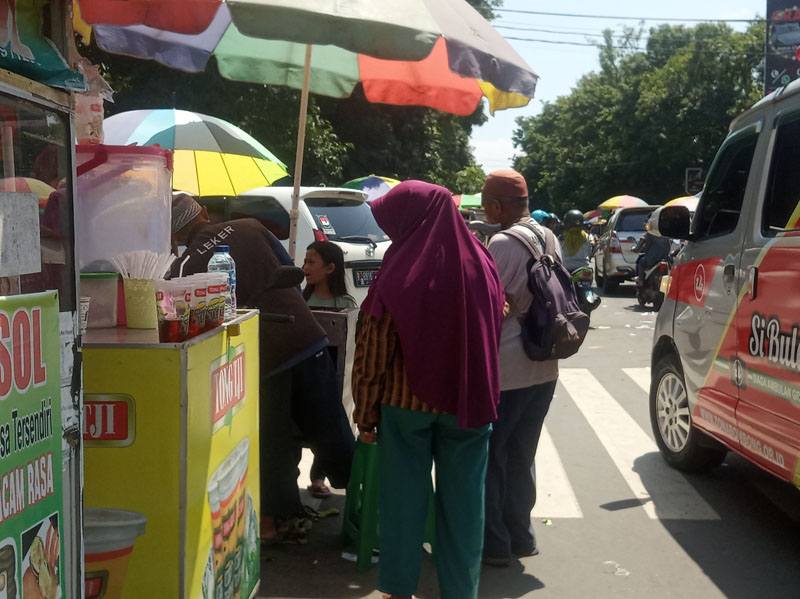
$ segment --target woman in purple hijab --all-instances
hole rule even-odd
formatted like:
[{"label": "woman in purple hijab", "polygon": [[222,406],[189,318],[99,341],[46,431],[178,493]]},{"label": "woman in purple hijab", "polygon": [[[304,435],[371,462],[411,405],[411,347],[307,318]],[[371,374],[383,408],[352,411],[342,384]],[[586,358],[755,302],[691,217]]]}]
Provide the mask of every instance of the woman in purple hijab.
[{"label": "woman in purple hijab", "polygon": [[436,462],[436,563],[442,599],[473,599],[477,597],[484,524],[484,484],[490,431],[499,398],[498,349],[505,297],[492,257],[469,231],[447,189],[418,181],[407,181],[370,204],[376,221],[393,242],[362,306],[363,318],[357,341],[352,386],[356,406],[354,417],[363,442],[375,442],[377,432],[381,475],[379,486],[380,522],[380,561],[379,588],[390,597],[411,597],[417,589],[432,467]]}]

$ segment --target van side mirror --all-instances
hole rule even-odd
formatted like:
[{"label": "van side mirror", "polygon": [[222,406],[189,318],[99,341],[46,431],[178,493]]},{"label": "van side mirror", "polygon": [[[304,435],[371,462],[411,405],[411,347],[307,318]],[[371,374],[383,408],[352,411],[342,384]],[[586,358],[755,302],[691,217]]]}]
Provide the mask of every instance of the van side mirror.
[{"label": "van side mirror", "polygon": [[650,217],[648,221],[650,233],[655,236],[660,237],[676,239],[687,239],[689,236],[691,217],[688,208],[684,206],[664,206],[655,210]]}]

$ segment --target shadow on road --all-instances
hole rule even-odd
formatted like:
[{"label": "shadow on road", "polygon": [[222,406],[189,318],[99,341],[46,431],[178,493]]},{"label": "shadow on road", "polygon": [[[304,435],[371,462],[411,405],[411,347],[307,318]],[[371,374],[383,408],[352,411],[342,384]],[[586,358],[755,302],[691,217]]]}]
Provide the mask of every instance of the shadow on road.
[{"label": "shadow on road", "polygon": [[496,568],[484,566],[481,573],[481,580],[479,594],[480,599],[508,599],[524,597],[529,593],[544,588],[544,584],[536,577],[525,572],[522,564],[517,561],[512,561],[508,568]]},{"label": "shadow on road", "polygon": [[[800,490],[776,479],[732,453],[721,466],[706,474],[680,475],[719,516],[718,520],[671,519],[662,517],[662,511],[675,513],[674,507],[664,492],[664,469],[670,470],[658,453],[644,455],[635,461],[634,468],[650,493],[661,523],[675,540],[728,599],[736,599],[797,597],[800,586],[800,545],[796,542],[800,535]],[[775,503],[786,506],[786,510],[777,507]]]}]

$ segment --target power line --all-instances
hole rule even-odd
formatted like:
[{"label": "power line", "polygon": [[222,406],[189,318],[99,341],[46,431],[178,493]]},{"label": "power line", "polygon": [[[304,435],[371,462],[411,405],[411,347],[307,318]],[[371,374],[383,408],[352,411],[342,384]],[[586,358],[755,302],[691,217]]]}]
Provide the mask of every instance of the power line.
[{"label": "power line", "polygon": [[[534,38],[507,36],[503,39],[510,40],[561,45],[602,48],[607,47],[603,44],[588,42],[578,42],[562,40],[551,40]],[[751,57],[760,57],[766,54],[769,55],[779,56],[779,54],[771,52],[767,53],[761,52],[753,53],[733,51],[728,51],[704,50],[695,48],[688,51],[692,53],[711,54],[722,56],[731,55]],[[612,45],[611,48],[615,49],[632,50],[640,52],[646,52],[647,48],[636,46],[622,46]],[[688,50],[685,46],[676,50]]]},{"label": "power line", "polygon": [[764,18],[742,19],[719,19],[675,18],[638,17],[630,16],[592,15],[587,14],[561,13],[515,9],[510,9],[494,8],[494,12],[504,13],[527,14],[546,16],[553,16],[575,18],[618,20],[657,21],[686,22],[720,22],[741,23],[764,22]]},{"label": "power line", "polygon": [[[543,33],[552,34],[558,36],[581,36],[585,38],[598,38],[605,39],[605,33],[586,33],[570,31],[558,31],[554,30],[523,26],[514,26],[495,24],[495,28],[515,31]],[[663,39],[663,43],[676,44],[674,43],[691,44],[717,44],[721,42],[717,39],[699,39],[691,37],[672,37]],[[616,32],[612,32],[612,38],[621,39],[625,36]],[[652,36],[641,36],[641,41],[648,42]],[[509,39],[522,39],[520,38],[506,38]]]},{"label": "power line", "polygon": [[604,37],[603,33],[588,33],[568,31],[560,31],[549,29],[544,29],[528,27],[509,26],[509,25],[494,24],[494,29],[503,29],[519,31],[528,31],[542,33],[550,33],[556,35],[566,35],[590,37]]}]

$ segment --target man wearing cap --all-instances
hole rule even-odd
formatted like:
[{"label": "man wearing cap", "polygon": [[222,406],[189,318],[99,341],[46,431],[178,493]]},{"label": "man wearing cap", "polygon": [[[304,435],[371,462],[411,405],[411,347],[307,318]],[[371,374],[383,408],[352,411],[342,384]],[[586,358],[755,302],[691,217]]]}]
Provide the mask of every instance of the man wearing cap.
[{"label": "man wearing cap", "polygon": [[[534,459],[544,420],[553,396],[558,375],[557,360],[540,362],[532,361],[525,355],[522,344],[520,319],[527,313],[533,299],[528,287],[528,264],[532,254],[522,241],[502,232],[512,227],[544,250],[541,240],[554,234],[529,217],[527,184],[521,174],[509,168],[490,173],[482,188],[482,204],[488,224],[500,224],[502,229],[489,240],[488,249],[494,258],[510,309],[502,325],[499,354],[501,387],[500,404],[490,440],[489,460],[486,478],[484,563],[495,566],[507,566],[512,558],[536,555],[538,551],[531,521],[531,514],[536,498]],[[561,261],[559,244],[553,240],[553,244]]]},{"label": "man wearing cap", "polygon": [[260,447],[262,538],[266,540],[281,536],[302,536],[310,526],[297,516],[303,512],[297,484],[301,448],[293,433],[295,424],[318,458],[334,488],[344,488],[348,482],[354,446],[354,438],[339,397],[334,366],[326,348],[328,341],[325,332],[316,320],[298,289],[266,289],[266,282],[280,264],[292,264],[288,254],[274,235],[255,219],[243,219],[211,224],[206,210],[190,194],[174,194],[172,205],[173,242],[188,247],[183,255],[172,265],[171,276],[206,272],[216,245],[227,245],[236,265],[237,284],[236,293],[239,306],[255,308],[267,313],[292,315],[295,322],[289,323],[260,319]]}]

